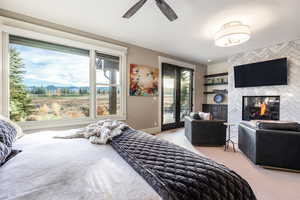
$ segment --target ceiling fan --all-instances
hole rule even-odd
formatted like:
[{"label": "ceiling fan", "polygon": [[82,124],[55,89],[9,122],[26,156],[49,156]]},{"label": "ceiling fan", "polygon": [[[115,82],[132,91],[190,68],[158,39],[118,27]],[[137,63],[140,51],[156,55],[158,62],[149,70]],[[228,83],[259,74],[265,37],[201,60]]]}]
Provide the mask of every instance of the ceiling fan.
[{"label": "ceiling fan", "polygon": [[[165,0],[155,0],[156,2],[156,4],[164,15],[171,21],[173,21],[177,19],[178,17],[177,15],[171,7],[167,4]],[[148,0],[140,0],[126,12],[123,16],[123,18],[129,18],[133,16],[147,1]]]}]

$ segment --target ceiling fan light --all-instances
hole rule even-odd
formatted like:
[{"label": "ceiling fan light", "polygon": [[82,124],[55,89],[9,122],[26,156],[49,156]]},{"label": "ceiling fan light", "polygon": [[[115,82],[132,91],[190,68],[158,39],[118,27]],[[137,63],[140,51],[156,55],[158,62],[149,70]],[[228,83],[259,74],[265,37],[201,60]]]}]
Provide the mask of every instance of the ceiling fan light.
[{"label": "ceiling fan light", "polygon": [[238,45],[243,43],[249,40],[251,35],[250,27],[247,25],[242,24],[241,22],[235,21],[234,22],[230,22],[223,25],[219,31],[215,34],[215,45],[217,46],[224,47],[228,47]]}]

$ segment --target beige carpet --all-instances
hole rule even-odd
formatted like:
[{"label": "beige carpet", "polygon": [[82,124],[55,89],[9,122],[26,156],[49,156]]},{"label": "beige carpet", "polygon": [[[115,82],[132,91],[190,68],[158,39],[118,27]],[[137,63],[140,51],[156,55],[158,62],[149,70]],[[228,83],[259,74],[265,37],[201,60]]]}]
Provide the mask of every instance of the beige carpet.
[{"label": "beige carpet", "polygon": [[[300,173],[296,173],[288,172],[266,169],[260,167],[252,164],[241,152],[234,153],[232,150],[228,152],[224,152],[223,147],[195,147],[202,154],[220,163],[225,165],[236,172],[248,181],[256,195],[258,200],[300,200]],[[176,129],[178,130],[168,131],[167,134],[184,135],[184,129]]]}]

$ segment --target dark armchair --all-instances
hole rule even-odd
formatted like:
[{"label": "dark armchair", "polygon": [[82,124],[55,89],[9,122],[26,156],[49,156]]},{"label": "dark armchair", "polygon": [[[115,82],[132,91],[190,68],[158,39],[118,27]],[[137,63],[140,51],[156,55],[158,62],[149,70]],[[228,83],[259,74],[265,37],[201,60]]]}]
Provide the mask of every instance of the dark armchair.
[{"label": "dark armchair", "polygon": [[239,134],[238,141],[239,149],[255,164],[267,167],[283,168],[296,170],[300,170],[300,131],[284,130],[269,130],[255,127],[249,123],[243,121],[239,126]]},{"label": "dark armchair", "polygon": [[194,119],[190,117],[185,117],[185,134],[188,139],[193,145],[216,146],[220,146],[225,144],[226,136],[226,126],[224,125],[225,121],[221,120],[200,120]]}]

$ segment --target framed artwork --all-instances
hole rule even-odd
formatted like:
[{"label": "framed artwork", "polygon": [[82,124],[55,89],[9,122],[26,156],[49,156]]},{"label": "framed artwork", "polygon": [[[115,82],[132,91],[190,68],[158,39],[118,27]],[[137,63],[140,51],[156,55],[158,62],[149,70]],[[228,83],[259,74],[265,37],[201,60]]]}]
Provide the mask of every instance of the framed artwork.
[{"label": "framed artwork", "polygon": [[130,96],[158,96],[158,88],[159,70],[158,68],[139,65],[134,64],[130,64],[130,91],[129,89]]}]

